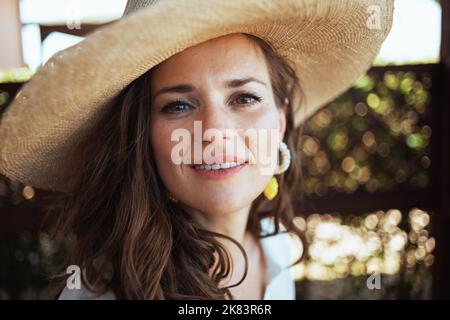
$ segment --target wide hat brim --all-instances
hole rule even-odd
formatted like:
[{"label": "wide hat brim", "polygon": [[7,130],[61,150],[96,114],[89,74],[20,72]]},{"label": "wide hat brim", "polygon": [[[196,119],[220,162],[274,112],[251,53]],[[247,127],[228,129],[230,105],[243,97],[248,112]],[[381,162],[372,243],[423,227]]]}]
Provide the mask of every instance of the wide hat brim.
[{"label": "wide hat brim", "polygon": [[[107,116],[108,105],[127,85],[154,66],[182,50],[213,38],[234,33],[248,33],[266,40],[278,53],[294,62],[304,93],[304,104],[296,113],[295,124],[300,124],[319,108],[346,90],[369,69],[392,25],[393,0],[275,0],[271,1],[247,0],[232,1],[214,0],[170,1],[166,0],[135,12],[90,34],[80,43],[57,53],[26,83],[4,113],[0,123],[0,172],[10,178],[35,187],[57,191],[70,191],[79,171],[80,149],[93,132],[101,117]],[[378,23],[374,27],[369,24],[372,14],[377,14]]]}]

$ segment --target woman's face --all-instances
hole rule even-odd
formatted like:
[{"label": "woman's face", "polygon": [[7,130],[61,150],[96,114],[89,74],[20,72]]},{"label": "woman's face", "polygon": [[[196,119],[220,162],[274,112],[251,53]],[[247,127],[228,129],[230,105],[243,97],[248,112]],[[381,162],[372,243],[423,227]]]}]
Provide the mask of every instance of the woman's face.
[{"label": "woman's face", "polygon": [[[258,150],[261,146],[261,132],[268,137],[272,131],[280,134],[277,140],[269,140],[272,150],[276,150],[285,129],[285,117],[283,112],[276,106],[268,70],[264,56],[257,45],[242,34],[233,34],[211,40],[190,48],[171,57],[154,68],[151,77],[152,114],[151,129],[151,141],[158,172],[167,189],[183,204],[207,214],[224,214],[233,212],[248,206],[264,189],[272,175],[263,170],[258,160]],[[180,137],[177,133],[190,133],[183,152],[179,153]],[[226,167],[232,162],[245,163],[233,168],[214,170],[220,164]],[[245,139],[249,129],[254,129],[260,139]],[[272,161],[276,161],[276,151],[268,154]],[[175,154],[184,156],[182,163],[175,159]],[[211,169],[200,167],[200,163],[213,165]],[[205,136],[205,132],[212,134]]]}]

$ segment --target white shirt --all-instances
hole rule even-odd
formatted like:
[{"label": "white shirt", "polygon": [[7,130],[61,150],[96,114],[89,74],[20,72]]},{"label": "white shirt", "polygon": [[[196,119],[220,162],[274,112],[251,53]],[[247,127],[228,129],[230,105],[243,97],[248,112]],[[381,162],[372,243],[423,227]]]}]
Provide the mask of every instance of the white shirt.
[{"label": "white shirt", "polygon": [[[291,250],[292,244],[288,235],[281,232],[273,236],[267,237],[261,239],[261,244],[266,257],[269,276],[269,281],[264,294],[264,300],[294,300],[296,295],[295,290],[295,283],[291,275],[289,266],[292,262],[291,255]],[[83,286],[79,289],[68,289],[66,286],[59,296],[58,300],[115,300],[114,292],[110,291],[98,297],[94,297],[92,293]],[[261,226],[264,234],[272,232],[274,229],[273,219],[266,218],[261,221]]]},{"label": "white shirt", "polygon": [[[278,234],[268,237],[262,238],[261,242],[268,264],[269,282],[266,288],[264,296],[264,300],[295,300],[296,296],[295,283],[291,275],[292,253],[292,243],[288,234],[279,232]],[[263,232],[269,233],[273,232],[275,224],[273,222],[269,217],[261,221],[261,224]]]}]

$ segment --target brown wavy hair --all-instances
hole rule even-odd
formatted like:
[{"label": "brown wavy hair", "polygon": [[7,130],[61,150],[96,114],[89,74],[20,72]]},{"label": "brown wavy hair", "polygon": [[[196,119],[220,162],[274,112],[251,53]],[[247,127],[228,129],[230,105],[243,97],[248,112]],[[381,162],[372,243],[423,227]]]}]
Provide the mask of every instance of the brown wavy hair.
[{"label": "brown wavy hair", "polygon": [[[237,241],[225,235],[208,231],[193,221],[192,217],[176,203],[171,202],[167,196],[167,191],[157,172],[150,141],[150,85],[151,69],[126,87],[108,107],[108,113],[102,120],[96,131],[83,149],[85,161],[73,192],[62,194],[52,207],[60,213],[55,233],[69,237],[70,249],[64,266],[71,264],[78,265],[82,271],[82,282],[90,291],[100,295],[112,289],[117,299],[218,299],[233,298],[229,289],[240,284],[245,278],[247,271],[247,257],[244,249]],[[280,222],[285,229],[303,239],[303,233],[293,224],[294,212],[291,202],[291,194],[300,178],[300,166],[297,154],[299,135],[299,129],[294,126],[294,96],[302,91],[295,71],[288,60],[278,55],[268,43],[255,36],[246,34],[261,50],[267,62],[277,107],[283,108],[287,97],[285,142],[291,151],[292,161],[287,171],[278,177],[279,193],[275,199],[268,202],[262,194],[252,203],[247,228],[255,238],[261,237],[260,220],[271,216],[276,224],[272,235],[283,231],[279,229]],[[218,286],[231,272],[232,261],[225,247],[217,239],[221,237],[235,243],[243,253],[246,263],[245,274],[239,282],[227,287]]]}]

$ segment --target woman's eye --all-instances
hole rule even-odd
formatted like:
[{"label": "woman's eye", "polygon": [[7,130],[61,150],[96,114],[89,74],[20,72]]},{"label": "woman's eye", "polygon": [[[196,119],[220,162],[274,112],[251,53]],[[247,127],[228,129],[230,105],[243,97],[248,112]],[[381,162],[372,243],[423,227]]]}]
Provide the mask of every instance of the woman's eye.
[{"label": "woman's eye", "polygon": [[189,104],[181,101],[174,101],[176,102],[171,102],[167,104],[162,108],[162,112],[165,113],[172,113],[170,114],[178,113],[182,113],[190,110],[193,107]]},{"label": "woman's eye", "polygon": [[261,97],[251,94],[243,94],[236,98],[235,103],[240,104],[248,105],[250,104],[254,104],[261,101],[262,99]]}]

